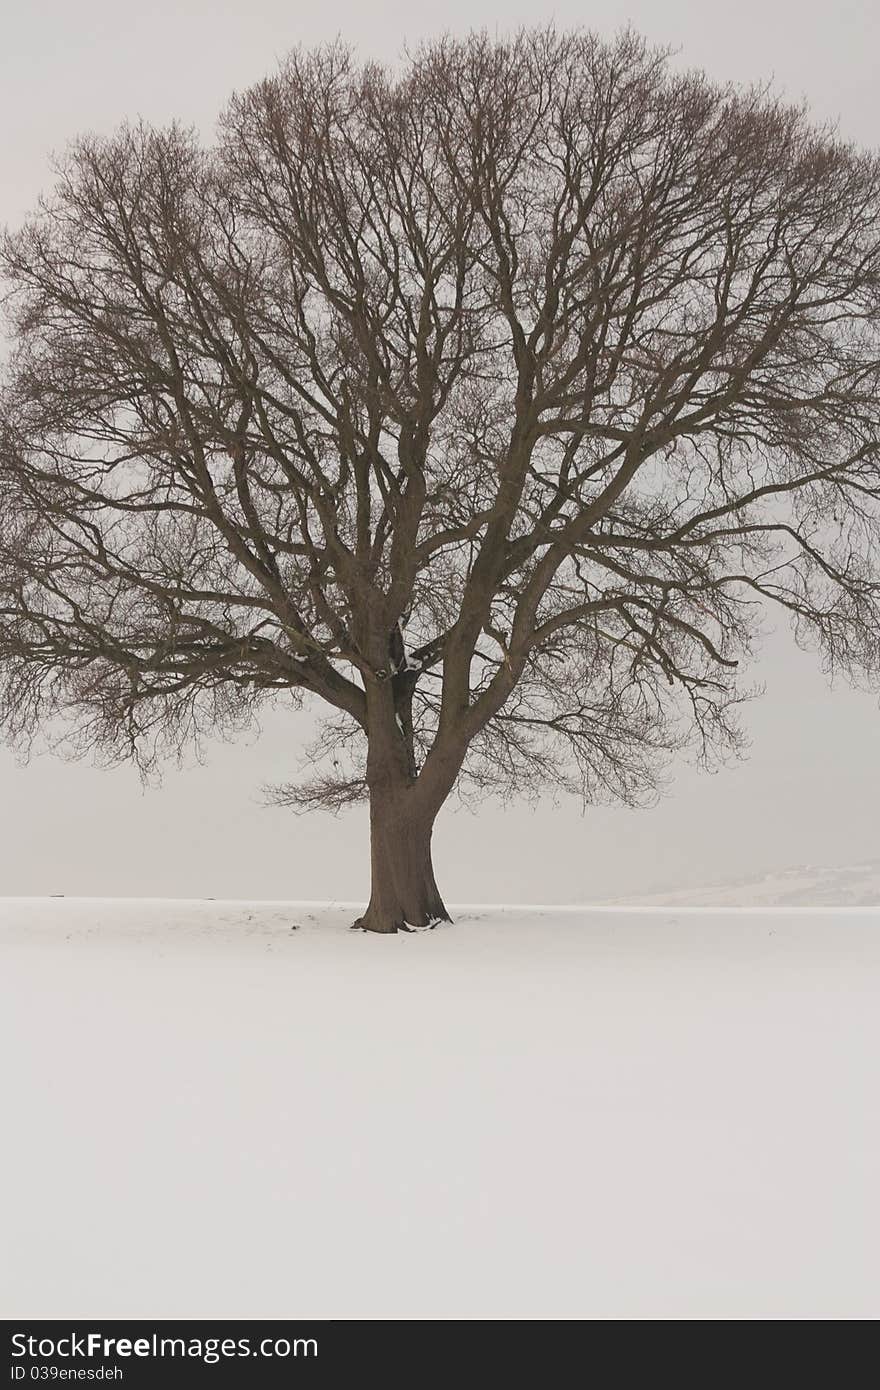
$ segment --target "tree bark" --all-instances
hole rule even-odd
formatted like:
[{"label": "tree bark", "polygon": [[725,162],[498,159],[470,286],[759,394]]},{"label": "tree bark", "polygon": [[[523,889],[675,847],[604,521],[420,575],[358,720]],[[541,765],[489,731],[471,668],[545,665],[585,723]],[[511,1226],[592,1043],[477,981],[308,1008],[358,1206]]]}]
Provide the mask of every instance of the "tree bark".
[{"label": "tree bark", "polygon": [[421,806],[412,786],[399,791],[386,786],[371,789],[370,804],[371,859],[371,896],[366,912],[352,926],[383,934],[428,927],[438,922],[451,920],[437,887],[431,858],[431,839],[434,817]]}]

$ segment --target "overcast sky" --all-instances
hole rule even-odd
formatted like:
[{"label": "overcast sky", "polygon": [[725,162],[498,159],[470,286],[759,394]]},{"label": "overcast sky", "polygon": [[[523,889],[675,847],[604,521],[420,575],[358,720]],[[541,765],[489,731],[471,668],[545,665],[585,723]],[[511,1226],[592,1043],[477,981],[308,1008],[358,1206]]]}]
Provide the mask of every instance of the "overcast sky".
[{"label": "overcast sky", "polygon": [[[865,0],[812,7],[796,0],[741,0],[735,5],[689,0],[565,3],[542,9],[518,0],[451,0],[438,10],[409,3],[300,3],[290,0],[34,0],[22,6],[3,0],[3,46],[0,52],[0,221],[16,224],[50,181],[48,155],[84,129],[107,132],[124,119],[140,116],[159,123],[176,118],[208,132],[230,92],[260,78],[293,45],[344,36],[367,57],[394,60],[406,43],[440,31],[482,26],[500,31],[553,18],[559,27],[585,22],[606,35],[629,21],[651,39],[677,49],[680,62],[737,81],[770,79],[792,99],[806,99],[818,120],[836,121],[845,137],[880,146],[880,92],[876,76],[880,7]],[[680,766],[666,798],[654,809],[639,812],[544,802],[534,811],[482,805],[476,814],[447,807],[435,834],[438,878],[447,901],[580,901],[746,876],[801,863],[846,864],[880,857],[880,719],[876,694],[827,687],[815,657],[795,651],[783,624],[768,640],[755,674],[767,691],[746,715],[753,746],[748,763],[710,777]],[[361,899],[368,891],[365,815],[299,817],[260,805],[261,783],[290,779],[310,723],[304,716],[271,714],[258,740],[209,748],[205,765],[168,770],[162,789],[143,790],[133,769],[105,771],[44,756],[22,769],[0,749],[0,894],[126,894]]]}]

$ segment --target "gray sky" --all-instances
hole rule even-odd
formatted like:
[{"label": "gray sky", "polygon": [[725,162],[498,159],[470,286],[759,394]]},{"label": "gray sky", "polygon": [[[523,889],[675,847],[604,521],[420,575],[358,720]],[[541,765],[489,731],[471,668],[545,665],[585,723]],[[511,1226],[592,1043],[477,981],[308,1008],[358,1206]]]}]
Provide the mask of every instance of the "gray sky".
[{"label": "gray sky", "polygon": [[[76,0],[40,0],[25,6],[3,0],[3,47],[0,53],[0,222],[17,223],[49,182],[48,155],[82,130],[106,131],[136,115],[160,123],[175,117],[207,131],[230,92],[260,78],[292,45],[344,36],[369,57],[394,59],[406,43],[440,31],[483,26],[500,31],[553,18],[559,27],[585,22],[607,34],[629,21],[651,39],[680,50],[680,61],[722,78],[749,81],[771,78],[791,99],[806,98],[817,119],[837,121],[845,137],[880,146],[880,92],[876,80],[880,9],[869,0],[813,8],[798,0],[741,0],[735,5],[689,0],[562,3],[541,10],[517,0],[448,0],[439,16],[409,3],[298,3],[294,0]],[[783,626],[768,641],[754,675],[768,687],[745,717],[753,743],[749,762],[711,777],[681,766],[660,806],[641,812],[543,802],[535,811],[483,805],[476,814],[447,807],[435,832],[438,879],[447,901],[576,901],[742,876],[796,863],[849,863],[879,857],[880,716],[875,695],[826,686],[815,658],[796,651]],[[290,778],[310,722],[302,716],[271,714],[258,740],[210,748],[205,765],[168,770],[161,790],[143,790],[133,769],[102,771],[45,756],[21,769],[0,749],[0,894],[50,893],[363,898],[368,874],[365,814],[299,817],[260,805],[260,784]]]}]

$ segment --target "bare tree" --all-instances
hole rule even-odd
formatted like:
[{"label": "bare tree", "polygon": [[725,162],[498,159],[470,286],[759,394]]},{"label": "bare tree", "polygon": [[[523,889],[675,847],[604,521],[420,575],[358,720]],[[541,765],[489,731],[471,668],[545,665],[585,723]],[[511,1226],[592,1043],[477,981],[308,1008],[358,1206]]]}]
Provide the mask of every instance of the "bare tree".
[{"label": "bare tree", "polygon": [[738,675],[765,603],[781,605],[832,665],[874,676],[880,667],[880,220],[880,166],[763,90],[736,91],[678,71],[631,32],[606,45],[590,34],[542,30],[504,42],[445,39],[420,49],[398,72],[358,64],[343,46],[294,53],[276,76],[233,98],[210,150],[182,129],[127,128],[112,139],[81,138],[60,168],[57,189],[4,250],[15,345],[0,408],[0,660],[4,722],[24,739],[46,718],[65,714],[80,745],[150,761],[203,731],[238,724],[269,696],[318,697],[333,711],[314,773],[302,786],[277,788],[278,800],[328,807],[370,797],[372,896],[359,926],[383,932],[447,917],[430,865],[431,826],[454,786],[521,788],[549,778],[584,794],[636,801],[650,791],[670,750],[692,743],[704,759],[737,747]]}]

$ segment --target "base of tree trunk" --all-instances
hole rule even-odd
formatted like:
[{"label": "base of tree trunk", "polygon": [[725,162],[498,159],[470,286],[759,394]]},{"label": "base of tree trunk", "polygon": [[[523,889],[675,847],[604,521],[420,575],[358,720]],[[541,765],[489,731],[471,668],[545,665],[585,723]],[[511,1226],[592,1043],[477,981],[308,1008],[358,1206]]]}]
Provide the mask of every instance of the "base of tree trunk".
[{"label": "base of tree trunk", "polygon": [[374,893],[364,914],[352,924],[352,928],[386,934],[434,928],[438,923],[452,921],[431,875],[430,882],[422,881],[406,901],[400,901],[393,891]]},{"label": "base of tree trunk", "polygon": [[367,911],[351,924],[351,929],[369,931],[382,934],[389,934],[399,932],[411,932],[419,930],[432,929],[442,922],[449,922],[453,920],[445,909],[436,913],[433,917],[427,917],[418,923],[413,923],[398,915],[374,912],[369,906]]}]

